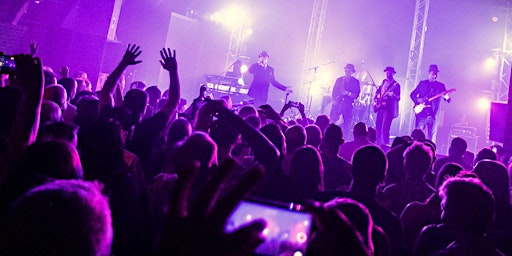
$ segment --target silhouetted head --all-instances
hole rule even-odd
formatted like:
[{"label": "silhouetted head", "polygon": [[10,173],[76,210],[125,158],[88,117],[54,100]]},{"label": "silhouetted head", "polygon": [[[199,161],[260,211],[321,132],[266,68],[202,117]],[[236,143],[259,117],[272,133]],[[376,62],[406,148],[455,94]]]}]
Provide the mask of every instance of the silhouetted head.
[{"label": "silhouetted head", "polygon": [[467,148],[467,142],[463,138],[457,137],[453,139],[452,139],[449,150],[449,155],[451,156],[462,157]]},{"label": "silhouetted head", "polygon": [[123,106],[128,109],[131,113],[132,115],[137,116],[141,118],[145,114],[147,105],[148,105],[148,94],[145,92],[139,89],[131,89],[131,90],[127,92],[124,98],[124,104]]},{"label": "silhouetted head", "polygon": [[493,160],[487,160],[485,159],[478,162],[475,166],[473,172],[477,174],[481,181],[491,190],[496,202],[496,205],[501,206],[510,204],[510,200],[509,179],[507,169],[503,164],[497,161]]},{"label": "silhouetted head", "polygon": [[244,121],[250,125],[252,127],[256,129],[260,129],[261,124],[261,120],[258,116],[254,115],[250,115],[245,118],[244,117]]},{"label": "silhouetted head", "polygon": [[413,140],[418,141],[422,141],[426,139],[426,136],[423,130],[416,128],[418,129],[414,129],[411,133],[411,136]]},{"label": "silhouetted head", "polygon": [[327,150],[337,154],[340,145],[344,143],[343,134],[341,127],[335,124],[330,124],[325,131],[320,148],[321,148],[322,153],[326,153],[323,151]]},{"label": "silhouetted head", "polygon": [[398,136],[394,138],[392,144],[391,143],[391,148],[393,148],[397,146],[406,144],[411,142],[413,141],[408,139],[411,137],[405,136]]},{"label": "silhouetted head", "polygon": [[407,175],[415,175],[413,176],[419,175],[422,177],[428,172],[431,166],[433,159],[433,153],[431,149],[424,144],[420,142],[415,142],[405,150],[404,155],[404,165]]},{"label": "silhouetted head", "polygon": [[135,89],[144,90],[146,88],[146,84],[140,81],[135,81],[130,84],[130,89]]},{"label": "silhouetted head", "polygon": [[44,92],[43,99],[46,100],[52,101],[59,105],[59,106],[63,112],[67,109],[67,102],[68,102],[66,90],[60,85],[50,85],[44,89]]},{"label": "silhouetted head", "polygon": [[43,69],[44,83],[45,88],[47,86],[53,85],[57,83],[57,77],[51,70],[47,69]]},{"label": "silhouetted head", "polygon": [[94,96],[85,96],[81,97],[76,106],[77,108],[77,113],[76,117],[74,121],[77,125],[81,126],[87,126],[97,121],[99,116],[99,99]]},{"label": "silhouetted head", "polygon": [[62,111],[61,109],[55,102],[47,100],[44,100],[42,103],[40,115],[40,126],[44,126],[50,124],[62,121]]},{"label": "silhouetted head", "polygon": [[328,115],[322,114],[318,116],[317,117],[315,123],[321,130],[323,134],[326,130],[330,123],[330,117],[329,119]]},{"label": "silhouetted head", "polygon": [[207,133],[199,132],[195,132],[187,138],[180,146],[177,153],[176,164],[176,171],[184,170],[187,165],[194,161],[199,162],[202,170],[205,170],[217,163],[217,145],[210,137]]},{"label": "silhouetted head", "polygon": [[437,174],[435,188],[438,189],[443,184],[445,180],[451,177],[455,177],[460,173],[463,171],[463,167],[460,165],[456,163],[448,163],[444,165],[443,165]]},{"label": "silhouetted head", "polygon": [[310,146],[305,146],[296,150],[293,156],[290,168],[290,178],[295,190],[295,194],[299,194],[297,199],[301,200],[312,199],[315,194],[324,190],[323,175],[324,170],[320,155],[316,149]]},{"label": "silhouetted head", "polygon": [[35,188],[21,197],[12,205],[7,214],[5,232],[0,247],[4,255],[69,255],[96,256],[110,255],[113,234],[111,214],[107,198],[101,192],[100,186],[95,183],[77,180],[57,180]]},{"label": "silhouetted head", "polygon": [[480,180],[473,178],[448,178],[440,189],[440,196],[442,200],[442,213],[441,217],[443,223],[456,241],[466,237],[483,236],[493,220],[494,214],[494,199],[491,192]]},{"label": "silhouetted head", "polygon": [[119,172],[123,166],[123,150],[124,150],[122,134],[123,130],[120,124],[114,121],[99,120],[82,132],[84,132],[83,140],[80,141],[82,162],[86,178],[92,180],[97,179],[103,182]]},{"label": "silhouetted head", "polygon": [[62,78],[58,80],[58,84],[62,85],[63,87],[66,91],[68,97],[68,101],[74,98],[76,94],[77,90],[77,84],[76,80],[72,78],[66,77],[67,78]]},{"label": "silhouetted head", "polygon": [[480,161],[485,159],[490,160],[499,160],[497,159],[497,155],[495,152],[488,148],[483,148],[477,153],[476,157],[474,161],[475,165]]},{"label": "silhouetted head", "polygon": [[292,154],[299,148],[306,145],[306,133],[304,128],[300,125],[293,125],[286,130],[285,133],[286,142],[287,154]]},{"label": "silhouetted head", "polygon": [[56,122],[58,123],[53,123],[45,126],[40,129],[38,135],[38,141],[61,141],[66,142],[70,144],[75,147],[77,147],[77,127],[67,124],[63,122]]},{"label": "silhouetted head", "polygon": [[355,123],[353,132],[354,138],[367,138],[368,136],[368,129],[366,124],[362,122],[360,122],[356,124]]},{"label": "silhouetted head", "polygon": [[343,213],[359,232],[366,247],[373,251],[372,233],[373,227],[373,221],[368,209],[363,204],[356,201],[350,198],[336,198],[326,203],[324,207],[333,207],[339,210]]},{"label": "silhouetted head", "polygon": [[215,120],[212,124],[210,129],[210,133],[211,139],[213,139],[216,143],[219,148],[230,148],[236,143],[240,136],[240,134],[235,126],[229,123],[220,121],[221,120]]},{"label": "silhouetted head", "polygon": [[274,145],[280,152],[283,156],[285,152],[286,154],[286,150],[285,137],[283,133],[280,128],[276,124],[270,123],[265,125],[260,129],[260,130]]},{"label": "silhouetted head", "polygon": [[369,145],[359,148],[354,154],[352,160],[352,168],[353,184],[375,187],[384,180],[386,171],[388,165],[386,156],[382,150],[378,147],[373,145]]},{"label": "silhouetted head", "polygon": [[249,116],[252,115],[258,116],[258,113],[255,107],[251,106],[244,106],[241,108],[240,109],[237,115],[243,119],[244,119]]},{"label": "silhouetted head", "polygon": [[310,124],[305,127],[306,136],[307,140],[306,139],[306,144],[318,149],[322,139],[322,133],[320,129],[317,125],[313,124]]},{"label": "silhouetted head", "polygon": [[44,141],[32,144],[28,147],[26,149],[21,156],[17,166],[18,172],[23,173],[26,179],[38,182],[43,181],[48,178],[53,179],[79,179],[83,177],[83,172],[80,158],[76,148],[66,142],[58,141]]},{"label": "silhouetted head", "polygon": [[167,135],[167,147],[171,148],[172,147],[177,143],[187,138],[192,132],[192,127],[190,123],[187,119],[183,118],[178,118],[172,122]]},{"label": "silhouetted head", "polygon": [[145,89],[146,94],[147,93],[149,100],[148,99],[149,104],[155,108],[157,107],[158,103],[158,102],[162,96],[162,93],[158,86],[151,86]]}]

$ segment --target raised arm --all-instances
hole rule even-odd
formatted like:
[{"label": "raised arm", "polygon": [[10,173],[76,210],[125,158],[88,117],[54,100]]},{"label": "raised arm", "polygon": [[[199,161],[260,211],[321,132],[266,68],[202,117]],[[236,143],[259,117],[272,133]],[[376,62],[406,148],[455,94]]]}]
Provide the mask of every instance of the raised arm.
[{"label": "raised arm", "polygon": [[[24,149],[27,146],[35,142],[38,131],[42,101],[43,89],[43,72],[41,62],[39,58],[33,58],[29,55],[17,55],[15,58],[17,83],[22,89],[23,93],[23,97],[19,111],[11,129],[11,133],[8,138],[8,159],[14,161]],[[4,178],[7,173],[2,173],[0,178]]]},{"label": "raised arm", "polygon": [[99,109],[101,109],[105,106],[112,106],[113,102],[113,95],[119,79],[126,68],[131,65],[135,65],[141,63],[142,61],[136,58],[141,54],[140,47],[136,45],[131,45],[129,44],[125,53],[121,61],[111,74],[110,74],[105,83],[100,93]]},{"label": "raised arm", "polygon": [[169,97],[167,103],[159,110],[166,115],[168,120],[169,120],[171,116],[175,111],[179,103],[180,97],[180,85],[178,73],[178,67],[176,57],[176,50],[171,51],[168,47],[167,49],[162,49],[160,52],[162,59],[160,63],[164,69],[168,71],[169,75],[170,82],[169,87]]},{"label": "raised arm", "polygon": [[241,118],[232,112],[223,105],[216,102],[219,114],[219,119],[224,122],[234,125],[240,133],[245,141],[247,141],[249,145],[253,151],[255,155],[255,160],[262,164],[267,168],[271,168],[276,164],[279,158],[279,152],[275,146],[260,132],[256,129],[251,126],[247,123]]}]

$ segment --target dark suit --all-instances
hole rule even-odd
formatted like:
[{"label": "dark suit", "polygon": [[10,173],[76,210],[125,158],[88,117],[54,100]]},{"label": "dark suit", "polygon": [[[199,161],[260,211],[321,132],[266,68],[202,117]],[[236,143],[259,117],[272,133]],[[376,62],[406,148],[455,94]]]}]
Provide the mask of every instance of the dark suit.
[{"label": "dark suit", "polygon": [[[437,98],[431,102],[427,103],[428,107],[421,112],[416,115],[416,122],[415,127],[423,130],[427,136],[428,139],[432,139],[436,132],[437,128],[436,119],[436,115],[440,106],[441,98]],[[415,89],[411,92],[410,97],[416,105],[420,103],[419,99],[429,98],[435,95],[446,91],[446,88],[444,84],[437,81],[430,82],[429,80],[422,80]]]},{"label": "dark suit", "polygon": [[[395,81],[396,83],[391,90],[388,89],[392,86],[387,79],[384,79],[382,83],[378,88],[376,92],[376,98],[381,97],[383,98],[384,106],[378,110],[377,114],[376,123],[377,141],[378,143],[389,144],[390,131],[392,120],[398,116],[399,110],[399,103],[401,90],[399,84]],[[387,93],[389,91],[393,91],[393,96],[388,96]]]},{"label": "dark suit", "polygon": [[259,64],[255,63],[248,69],[249,73],[253,74],[254,78],[252,82],[249,90],[248,95],[254,98],[254,105],[259,106],[267,103],[268,97],[268,93],[270,84],[279,89],[284,91],[288,88],[275,80],[274,73],[274,69],[270,66],[268,64],[266,68]]},{"label": "dark suit", "polygon": [[[360,82],[355,78],[351,76],[344,76],[337,79],[333,88],[332,95],[333,102],[330,115],[331,120],[332,124],[337,122],[341,114],[343,117],[343,133],[346,138],[351,136],[351,132],[350,134],[352,119],[353,105],[354,99],[358,98],[360,93]],[[343,95],[344,92],[349,92],[351,95]]]}]

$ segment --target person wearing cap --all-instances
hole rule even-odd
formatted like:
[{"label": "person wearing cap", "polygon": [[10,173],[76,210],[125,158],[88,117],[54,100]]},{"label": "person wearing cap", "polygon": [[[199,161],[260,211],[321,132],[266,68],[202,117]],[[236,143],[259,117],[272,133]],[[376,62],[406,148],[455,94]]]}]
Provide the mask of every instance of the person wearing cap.
[{"label": "person wearing cap", "polygon": [[266,51],[262,51],[259,55],[259,61],[251,66],[248,70],[250,74],[253,74],[254,78],[251,84],[251,86],[248,92],[248,95],[254,98],[254,105],[257,106],[267,104],[269,88],[270,84],[279,89],[288,93],[291,92],[290,88],[276,81],[274,74],[274,70],[269,64],[268,66],[269,56]]},{"label": "person wearing cap", "polygon": [[[444,84],[438,81],[437,78],[439,72],[438,65],[433,64],[428,68],[429,74],[428,80],[420,81],[416,88],[411,92],[410,97],[416,106],[424,103],[426,107],[424,107],[422,111],[416,114],[415,128],[423,130],[429,140],[433,140],[437,132],[437,127],[436,116],[440,106],[441,97],[428,101],[428,99],[436,95],[446,92],[446,88]],[[451,100],[448,94],[444,94],[444,101],[450,102]]]},{"label": "person wearing cap", "polygon": [[376,94],[374,99],[375,101],[374,110],[377,114],[376,121],[377,143],[387,145],[389,144],[390,131],[392,120],[397,117],[398,117],[399,107],[398,103],[400,99],[400,95],[401,91],[399,83],[394,79],[394,75],[396,72],[393,67],[386,67],[384,71],[386,76],[382,83],[377,89]]},{"label": "person wearing cap", "polygon": [[344,134],[348,135],[352,133],[350,132],[352,120],[353,104],[354,100],[358,98],[360,93],[360,83],[357,79],[352,76],[356,71],[353,64],[347,64],[344,68],[345,76],[339,77],[336,81],[333,88],[332,92],[332,96],[333,102],[330,114],[330,118],[332,123],[336,123],[342,114],[343,120],[342,128]]}]

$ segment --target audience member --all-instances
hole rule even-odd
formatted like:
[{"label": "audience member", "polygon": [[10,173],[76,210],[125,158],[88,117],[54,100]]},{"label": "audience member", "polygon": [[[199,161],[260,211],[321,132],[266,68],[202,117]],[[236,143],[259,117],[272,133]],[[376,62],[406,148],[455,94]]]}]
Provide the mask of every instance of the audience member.
[{"label": "audience member", "polygon": [[435,161],[432,169],[435,174],[437,174],[442,166],[447,163],[451,162],[456,163],[462,166],[466,170],[472,170],[472,166],[469,162],[464,161],[463,156],[467,148],[467,142],[462,138],[458,137],[453,139],[452,140],[449,148],[448,157],[440,158]]},{"label": "audience member", "polygon": [[90,182],[75,180],[58,180],[36,187],[17,199],[8,212],[2,231],[2,238],[0,242],[0,251],[5,255],[49,255],[53,256],[64,255],[81,255],[85,256],[100,255],[110,255],[113,234],[111,214],[107,198],[101,194],[101,187],[97,184]]},{"label": "audience member", "polygon": [[345,190],[349,187],[352,181],[351,169],[352,167],[350,163],[337,155],[339,147],[344,141],[341,127],[334,124],[330,124],[325,131],[320,148],[321,155],[324,168],[324,185],[326,191]]},{"label": "audience member", "polygon": [[354,127],[353,133],[354,137],[353,141],[346,142],[340,146],[339,151],[339,156],[346,160],[346,161],[350,162],[352,161],[352,157],[356,150],[364,146],[371,144],[371,143],[368,139],[368,129],[365,123],[359,122]]},{"label": "audience member", "polygon": [[310,124],[305,127],[306,137],[306,145],[309,145],[317,149],[319,149],[320,144],[322,139],[322,132],[320,128],[316,125],[314,124]]}]

